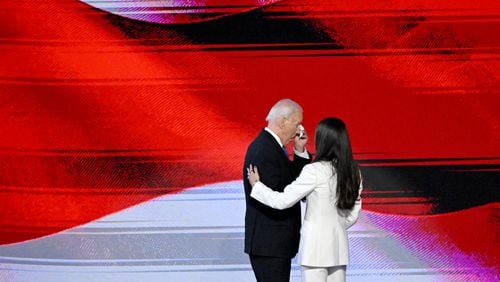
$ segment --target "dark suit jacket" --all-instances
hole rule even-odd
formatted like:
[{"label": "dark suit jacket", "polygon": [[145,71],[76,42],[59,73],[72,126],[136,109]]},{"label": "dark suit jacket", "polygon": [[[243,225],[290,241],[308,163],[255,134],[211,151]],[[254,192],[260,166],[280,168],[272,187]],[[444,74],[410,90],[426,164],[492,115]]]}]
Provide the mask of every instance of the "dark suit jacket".
[{"label": "dark suit jacket", "polygon": [[287,258],[291,258],[295,256],[298,250],[301,222],[300,202],[288,209],[282,210],[276,210],[262,204],[256,200],[250,197],[251,186],[247,178],[246,168],[251,164],[257,166],[260,176],[260,180],[269,187],[276,191],[283,191],[286,186],[296,179],[303,167],[310,162],[310,159],[304,159],[294,154],[294,161],[290,161],[284,154],[282,149],[277,142],[269,132],[262,130],[255,140],[249,145],[244,162],[243,173],[246,203],[245,226],[245,253],[256,255]]}]

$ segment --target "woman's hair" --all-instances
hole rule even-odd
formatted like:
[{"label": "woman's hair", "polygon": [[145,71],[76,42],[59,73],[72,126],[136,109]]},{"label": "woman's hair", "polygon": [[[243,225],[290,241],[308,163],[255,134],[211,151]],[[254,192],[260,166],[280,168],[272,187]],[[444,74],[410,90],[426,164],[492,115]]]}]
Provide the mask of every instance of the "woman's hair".
[{"label": "woman's hair", "polygon": [[317,153],[314,161],[326,161],[331,162],[337,174],[337,199],[336,206],[340,209],[352,209],[359,194],[359,189],[361,178],[359,168],[353,157],[349,136],[345,123],[337,118],[329,117],[322,120],[316,129],[315,142]]}]

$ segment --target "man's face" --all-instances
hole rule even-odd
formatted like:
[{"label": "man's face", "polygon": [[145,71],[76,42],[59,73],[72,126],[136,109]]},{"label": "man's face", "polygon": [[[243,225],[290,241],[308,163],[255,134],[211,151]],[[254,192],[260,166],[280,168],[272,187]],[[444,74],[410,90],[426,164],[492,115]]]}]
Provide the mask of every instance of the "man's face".
[{"label": "man's face", "polygon": [[289,118],[285,118],[284,120],[283,133],[283,140],[284,144],[288,144],[291,140],[295,138],[296,134],[298,133],[299,127],[302,123],[303,117],[302,112],[297,111],[299,112],[294,112]]}]

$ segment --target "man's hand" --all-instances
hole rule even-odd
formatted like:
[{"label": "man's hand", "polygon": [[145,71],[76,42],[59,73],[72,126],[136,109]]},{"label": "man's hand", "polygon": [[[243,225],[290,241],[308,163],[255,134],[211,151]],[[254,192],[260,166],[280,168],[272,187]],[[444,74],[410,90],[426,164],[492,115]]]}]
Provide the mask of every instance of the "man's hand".
[{"label": "man's hand", "polygon": [[299,152],[303,152],[305,151],[305,147],[308,140],[308,136],[306,131],[303,127],[300,129],[302,132],[301,136],[299,135],[294,138],[294,149]]}]

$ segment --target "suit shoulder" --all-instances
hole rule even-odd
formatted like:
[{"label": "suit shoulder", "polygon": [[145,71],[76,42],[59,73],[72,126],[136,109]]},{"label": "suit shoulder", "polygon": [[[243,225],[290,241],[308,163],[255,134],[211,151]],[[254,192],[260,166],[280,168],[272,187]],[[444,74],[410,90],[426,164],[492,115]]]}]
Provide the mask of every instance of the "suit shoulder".
[{"label": "suit shoulder", "polygon": [[334,171],[331,164],[327,162],[321,162],[313,162],[304,166],[303,170],[316,175],[320,175],[331,176],[334,172]]},{"label": "suit shoulder", "polygon": [[308,164],[304,166],[304,170],[307,166],[307,169],[311,169],[315,170],[322,169],[325,167],[325,163],[324,162],[320,162],[316,161],[317,162],[313,162]]},{"label": "suit shoulder", "polygon": [[249,146],[249,150],[273,150],[273,145],[272,141],[274,140],[270,140],[264,133],[261,133],[253,140]]},{"label": "suit shoulder", "polygon": [[253,161],[257,159],[260,160],[264,160],[267,162],[278,162],[279,156],[280,151],[277,151],[276,147],[266,138],[260,135],[256,139],[252,141],[247,150],[246,157],[249,161]]}]

